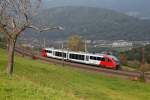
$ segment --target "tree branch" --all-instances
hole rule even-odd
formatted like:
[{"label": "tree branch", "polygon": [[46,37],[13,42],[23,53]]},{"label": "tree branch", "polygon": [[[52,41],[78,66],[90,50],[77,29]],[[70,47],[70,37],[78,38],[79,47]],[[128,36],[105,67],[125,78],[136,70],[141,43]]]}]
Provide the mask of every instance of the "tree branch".
[{"label": "tree branch", "polygon": [[45,27],[41,28],[37,27],[33,25],[31,25],[26,28],[31,28],[35,30],[40,32],[52,30],[64,30],[64,28],[60,26],[56,27],[49,27],[43,28]]},{"label": "tree branch", "polygon": [[16,23],[13,17],[12,20],[12,28],[15,29],[16,29],[17,25],[16,27]]}]

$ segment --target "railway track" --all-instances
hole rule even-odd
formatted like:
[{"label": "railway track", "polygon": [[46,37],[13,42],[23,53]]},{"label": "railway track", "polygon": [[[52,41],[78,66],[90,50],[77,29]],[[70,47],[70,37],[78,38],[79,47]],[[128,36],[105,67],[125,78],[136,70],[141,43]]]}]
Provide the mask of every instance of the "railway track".
[{"label": "railway track", "polygon": [[[137,80],[140,76],[140,72],[130,71],[124,71],[118,70],[106,69],[102,68],[89,65],[82,64],[71,62],[66,61],[62,60],[55,59],[42,57],[37,53],[34,51],[27,50],[25,49],[19,48],[15,48],[15,50],[16,52],[26,56],[30,57],[44,61],[49,62],[55,64],[61,64],[63,65],[72,67],[85,70],[90,71],[91,71],[104,74],[109,75],[114,77],[118,77],[132,80]],[[150,77],[149,75],[145,75],[145,78],[147,82],[150,82]],[[36,54],[33,57],[33,52]]]}]

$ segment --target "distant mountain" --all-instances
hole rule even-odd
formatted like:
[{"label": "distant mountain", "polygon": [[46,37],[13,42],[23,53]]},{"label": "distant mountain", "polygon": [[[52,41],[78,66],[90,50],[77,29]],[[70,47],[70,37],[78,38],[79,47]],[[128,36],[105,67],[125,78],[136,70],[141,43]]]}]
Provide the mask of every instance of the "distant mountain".
[{"label": "distant mountain", "polygon": [[[140,19],[129,16],[126,15],[121,13],[110,10],[100,8],[88,7],[74,7],[69,6],[65,7],[61,7],[51,8],[43,11],[39,13],[39,14],[34,20],[34,22],[37,24],[41,24],[42,22],[44,26],[45,25],[58,26],[59,25],[64,27],[66,29],[63,31],[57,31],[42,33],[42,35],[40,34],[36,34],[37,37],[41,36],[49,38],[66,38],[74,34],[77,34],[89,39],[102,39],[113,40],[117,39],[136,40],[146,40],[150,39],[150,30],[149,25],[150,27],[150,21],[146,20],[140,20]],[[34,34],[30,32],[30,35],[36,36]]]},{"label": "distant mountain", "polygon": [[[150,5],[150,0],[44,0],[43,4],[43,8],[50,8],[64,6],[78,6],[95,7],[100,8],[113,9],[113,10],[122,12],[130,15],[134,15],[134,17],[136,12],[136,17],[145,18],[146,18],[146,17],[150,19],[150,8],[149,3]],[[134,14],[131,14],[132,13]]]}]

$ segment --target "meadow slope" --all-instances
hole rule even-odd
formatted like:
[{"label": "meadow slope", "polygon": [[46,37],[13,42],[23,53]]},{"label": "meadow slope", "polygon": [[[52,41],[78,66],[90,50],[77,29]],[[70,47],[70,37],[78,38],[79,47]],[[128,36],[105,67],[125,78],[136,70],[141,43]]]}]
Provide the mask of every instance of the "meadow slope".
[{"label": "meadow slope", "polygon": [[145,84],[143,83],[124,80],[117,78],[112,78],[104,76],[103,75],[91,72],[87,72],[72,68],[67,67],[63,67],[59,65],[48,64],[41,61],[35,61],[29,58],[24,58],[17,56],[15,57],[15,61],[14,74],[12,78],[9,78],[5,72],[5,67],[7,63],[7,54],[4,49],[0,49],[0,100],[150,100],[150,84]]}]

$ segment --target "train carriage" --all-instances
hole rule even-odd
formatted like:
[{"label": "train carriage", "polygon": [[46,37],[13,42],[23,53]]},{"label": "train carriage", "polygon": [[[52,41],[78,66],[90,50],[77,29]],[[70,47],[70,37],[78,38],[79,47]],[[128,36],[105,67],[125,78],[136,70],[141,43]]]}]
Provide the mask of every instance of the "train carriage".
[{"label": "train carriage", "polygon": [[107,68],[118,69],[120,66],[119,60],[114,56],[112,56],[104,54],[93,54],[82,52],[77,52],[65,50],[61,50],[52,48],[43,48],[42,51],[41,55],[45,57],[49,57],[58,59],[62,59],[75,62],[80,63],[92,65],[101,66]]}]

